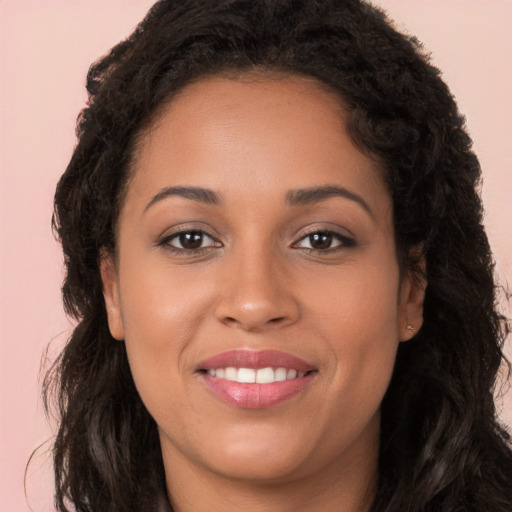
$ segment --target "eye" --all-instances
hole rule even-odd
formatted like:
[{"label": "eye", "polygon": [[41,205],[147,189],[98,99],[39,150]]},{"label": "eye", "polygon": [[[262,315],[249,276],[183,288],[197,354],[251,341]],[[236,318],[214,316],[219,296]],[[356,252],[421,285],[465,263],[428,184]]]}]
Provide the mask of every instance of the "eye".
[{"label": "eye", "polygon": [[183,253],[199,252],[199,251],[213,247],[221,247],[221,244],[203,231],[199,230],[185,230],[165,237],[159,244],[166,247],[174,252]]},{"label": "eye", "polygon": [[309,234],[299,240],[294,246],[295,247],[317,252],[328,252],[335,251],[344,247],[349,247],[354,245],[354,241],[351,239],[338,233],[326,230],[324,231],[316,231]]}]

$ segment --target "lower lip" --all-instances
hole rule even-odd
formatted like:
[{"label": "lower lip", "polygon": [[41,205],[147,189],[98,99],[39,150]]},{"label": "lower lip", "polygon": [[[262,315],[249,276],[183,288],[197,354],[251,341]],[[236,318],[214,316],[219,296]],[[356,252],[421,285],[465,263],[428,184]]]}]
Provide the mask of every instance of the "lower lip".
[{"label": "lower lip", "polygon": [[211,392],[226,403],[240,408],[255,409],[269,408],[293,397],[305,389],[312,381],[314,377],[314,372],[304,376],[304,377],[271,383],[264,384],[252,383],[240,383],[221,378],[213,377],[207,374],[202,374],[203,381]]}]

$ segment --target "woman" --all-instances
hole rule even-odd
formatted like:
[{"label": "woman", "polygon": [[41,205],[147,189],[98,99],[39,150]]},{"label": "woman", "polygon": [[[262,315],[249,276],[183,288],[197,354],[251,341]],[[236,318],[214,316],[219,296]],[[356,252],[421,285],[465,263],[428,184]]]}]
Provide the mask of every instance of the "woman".
[{"label": "woman", "polygon": [[356,0],[300,1],[159,1],[132,35],[91,68],[88,78],[89,103],[79,121],[79,143],[56,191],[54,224],[63,246],[67,272],[63,290],[66,308],[79,322],[45,387],[57,386],[62,418],[54,449],[58,509],[82,511],[206,510],[467,511],[511,511],[511,454],[504,429],[496,422],[492,392],[508,327],[496,309],[491,255],[482,224],[481,202],[476,191],[481,171],[451,94],[415,42],[397,33],[378,10]]}]

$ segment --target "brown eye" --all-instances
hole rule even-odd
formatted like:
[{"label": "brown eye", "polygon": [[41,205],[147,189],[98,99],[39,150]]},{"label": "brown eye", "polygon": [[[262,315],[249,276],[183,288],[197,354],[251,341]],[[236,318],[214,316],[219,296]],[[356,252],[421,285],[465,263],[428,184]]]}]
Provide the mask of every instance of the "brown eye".
[{"label": "brown eye", "polygon": [[318,232],[308,236],[309,242],[310,247],[317,250],[325,250],[331,248],[333,240],[333,234],[326,232]]},{"label": "brown eye", "polygon": [[332,231],[316,231],[305,236],[296,243],[293,247],[304,249],[311,251],[315,251],[320,253],[333,251],[354,246],[355,244],[354,240],[348,237]]},{"label": "brown eye", "polygon": [[160,245],[165,246],[174,252],[200,251],[204,249],[215,247],[219,247],[222,245],[202,230],[189,230],[173,234],[163,239]]},{"label": "brown eye", "polygon": [[178,238],[179,244],[181,248],[188,249],[197,249],[201,247],[203,243],[204,234],[199,231],[189,231],[191,232],[180,233],[177,238]]}]

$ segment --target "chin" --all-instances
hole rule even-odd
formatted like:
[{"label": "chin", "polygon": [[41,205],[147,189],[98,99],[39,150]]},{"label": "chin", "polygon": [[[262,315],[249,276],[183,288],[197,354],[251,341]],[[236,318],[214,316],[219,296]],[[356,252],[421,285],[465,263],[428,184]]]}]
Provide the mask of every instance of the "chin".
[{"label": "chin", "polygon": [[277,446],[274,441],[266,444],[262,443],[256,446],[251,446],[236,444],[225,447],[222,453],[212,461],[212,470],[229,478],[254,482],[258,481],[264,484],[285,482],[293,480],[306,473],[309,467],[308,461],[310,457],[297,442],[295,446],[281,444]]},{"label": "chin", "polygon": [[311,454],[315,452],[316,444],[314,440],[319,437],[310,432],[306,435],[293,425],[270,423],[226,425],[217,424],[217,428],[202,433],[196,432],[184,442],[171,439],[161,432],[162,447],[164,451],[172,451],[175,457],[183,457],[218,476],[236,480],[266,483],[286,482],[308,472]]}]

